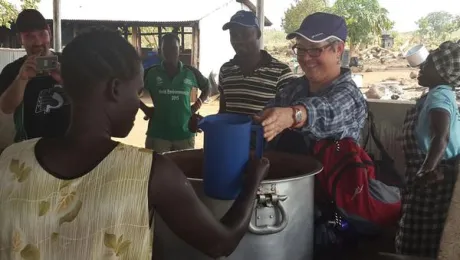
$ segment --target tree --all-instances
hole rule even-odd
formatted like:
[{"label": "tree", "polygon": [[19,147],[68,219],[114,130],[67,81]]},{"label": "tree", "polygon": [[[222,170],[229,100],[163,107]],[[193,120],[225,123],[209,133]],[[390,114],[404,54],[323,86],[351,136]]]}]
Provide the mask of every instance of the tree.
[{"label": "tree", "polygon": [[11,24],[11,22],[15,20],[18,14],[18,12],[14,5],[5,0],[0,0],[0,26],[5,26],[9,28],[10,28]]},{"label": "tree", "polygon": [[442,42],[446,41],[452,34],[454,32],[460,29],[460,17],[454,15],[447,12],[442,11],[440,12],[434,12],[430,13],[424,17],[420,18],[416,23],[419,28],[417,31],[417,35],[421,38],[422,42],[429,45],[438,45]]},{"label": "tree", "polygon": [[378,0],[337,0],[330,11],[343,17],[347,24],[348,30],[349,46],[352,53],[360,44],[366,44],[371,43],[376,36],[380,36],[384,32],[388,31],[393,28],[394,24],[388,17],[388,11],[380,6]]},{"label": "tree", "polygon": [[282,20],[282,24],[283,28],[286,33],[290,33],[294,31],[298,28],[305,17],[313,13],[320,11],[325,11],[328,3],[327,0],[296,0],[294,4],[291,4],[291,7],[286,10],[284,15],[284,19]]},{"label": "tree", "polygon": [[38,7],[39,2],[40,4],[40,0],[21,0],[22,2],[21,8],[22,10],[25,9],[37,9]]},{"label": "tree", "polygon": [[[19,11],[17,10],[16,6],[15,6],[7,0],[0,0],[0,27],[3,26],[7,26],[5,27],[10,28],[11,24],[17,17]],[[39,1],[41,0],[21,0],[22,4],[21,5],[21,9],[37,9]]]}]

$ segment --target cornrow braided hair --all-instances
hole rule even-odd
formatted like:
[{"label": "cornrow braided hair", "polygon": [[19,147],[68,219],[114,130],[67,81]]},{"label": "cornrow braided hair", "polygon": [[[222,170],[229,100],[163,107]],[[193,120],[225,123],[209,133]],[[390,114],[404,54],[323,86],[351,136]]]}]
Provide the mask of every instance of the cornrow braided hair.
[{"label": "cornrow braided hair", "polygon": [[139,73],[141,68],[140,64],[141,60],[133,46],[121,36],[120,32],[103,27],[93,27],[85,32],[81,33],[68,44],[64,49],[62,53],[61,64],[61,73],[64,85],[66,91],[72,99],[78,99],[86,97],[96,85],[115,78],[125,82],[132,79]]}]

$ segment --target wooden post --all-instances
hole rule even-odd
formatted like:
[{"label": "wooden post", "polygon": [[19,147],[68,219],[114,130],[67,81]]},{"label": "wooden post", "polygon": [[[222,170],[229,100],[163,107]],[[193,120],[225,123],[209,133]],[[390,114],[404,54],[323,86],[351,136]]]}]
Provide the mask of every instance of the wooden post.
[{"label": "wooden post", "polygon": [[132,29],[132,34],[131,43],[136,49],[137,37],[137,32],[136,27],[133,26]]},{"label": "wooden post", "polygon": [[142,55],[142,40],[141,27],[137,27],[138,33],[137,42],[137,46],[139,55],[143,56]]},{"label": "wooden post", "polygon": [[199,67],[199,27],[198,23],[195,23],[192,27],[192,54],[191,52],[192,58],[191,65],[196,68],[198,69]]},{"label": "wooden post", "polygon": [[185,49],[185,43],[184,26],[181,26],[181,50],[184,51]]},{"label": "wooden post", "polygon": [[123,26],[123,31],[124,37],[127,41],[128,40],[128,36],[129,32],[128,27],[126,24]]},{"label": "wooden post", "polygon": [[[192,27],[192,40],[191,61],[191,65],[196,68],[199,69],[199,23],[194,23]],[[198,97],[198,89],[194,88],[191,93],[191,97],[192,103],[196,101]]]},{"label": "wooden post", "polygon": [[158,28],[158,54],[162,53],[161,52],[161,45],[162,31],[162,27],[160,26],[156,27]]},{"label": "wooden post", "polygon": [[137,26],[133,26],[132,29],[132,44],[135,48],[139,55],[141,52],[139,45],[140,39],[139,28]]}]

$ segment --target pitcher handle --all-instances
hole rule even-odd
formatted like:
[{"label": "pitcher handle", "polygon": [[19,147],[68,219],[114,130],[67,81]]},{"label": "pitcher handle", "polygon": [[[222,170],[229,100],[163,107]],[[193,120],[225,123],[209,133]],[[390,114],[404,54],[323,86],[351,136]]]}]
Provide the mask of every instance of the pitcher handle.
[{"label": "pitcher handle", "polygon": [[263,127],[259,124],[253,124],[251,127],[251,131],[255,132],[256,134],[256,143],[255,154],[257,159],[261,159],[263,155],[265,145],[265,141],[263,135]]}]

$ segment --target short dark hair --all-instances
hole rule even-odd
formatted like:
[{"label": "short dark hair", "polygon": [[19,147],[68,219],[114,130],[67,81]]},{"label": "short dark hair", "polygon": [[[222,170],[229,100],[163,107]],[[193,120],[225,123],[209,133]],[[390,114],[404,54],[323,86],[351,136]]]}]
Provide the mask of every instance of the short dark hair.
[{"label": "short dark hair", "polygon": [[173,33],[167,33],[163,35],[161,39],[161,43],[163,44],[165,40],[176,40],[179,44],[179,46],[181,42],[177,34]]},{"label": "short dark hair", "polygon": [[131,80],[139,74],[141,69],[141,60],[138,54],[132,45],[120,35],[120,32],[111,30],[104,27],[93,27],[88,30],[80,34],[69,43],[63,50],[61,61],[61,72],[65,88],[67,92],[72,99],[85,98],[92,90],[95,85],[111,78],[115,78],[126,81]]}]

